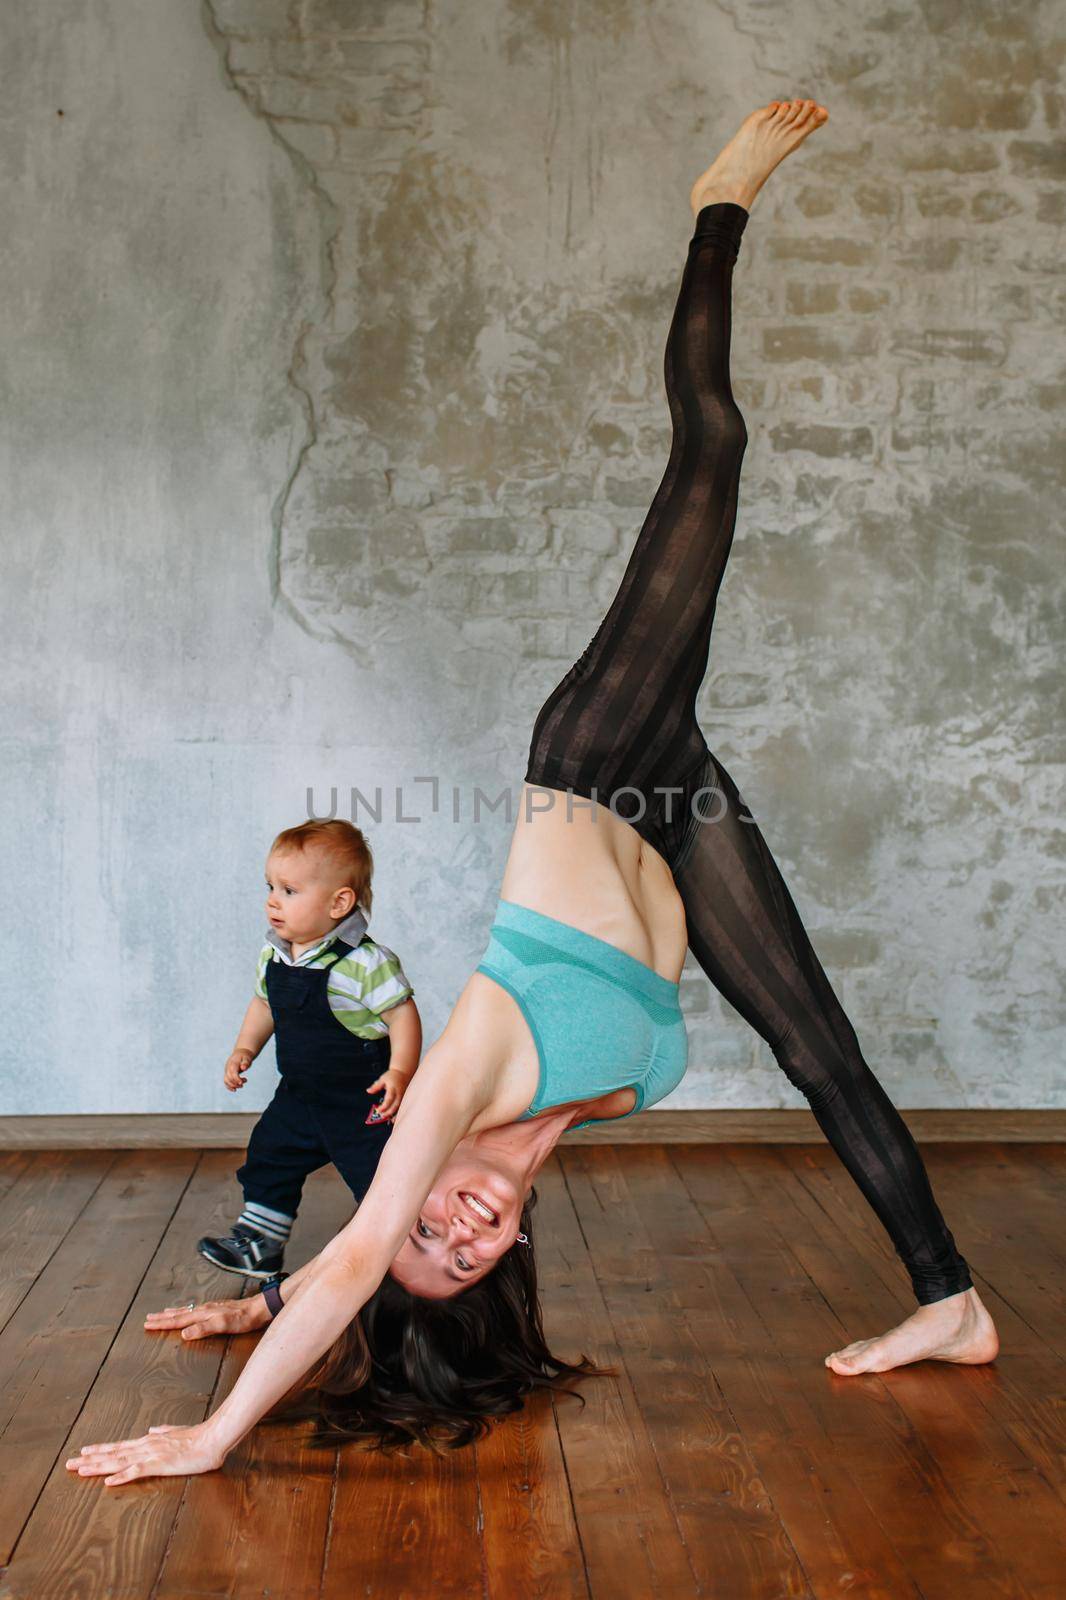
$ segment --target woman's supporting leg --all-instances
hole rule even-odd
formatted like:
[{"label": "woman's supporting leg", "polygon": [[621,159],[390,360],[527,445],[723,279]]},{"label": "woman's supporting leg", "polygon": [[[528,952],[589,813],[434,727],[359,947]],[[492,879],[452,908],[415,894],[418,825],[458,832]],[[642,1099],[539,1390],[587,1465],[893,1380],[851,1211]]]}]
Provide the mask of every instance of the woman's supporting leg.
[{"label": "woman's supporting leg", "polygon": [[685,905],[690,948],[716,987],[768,1043],[785,1075],[806,1097],[822,1131],[886,1229],[908,1273],[919,1305],[957,1294],[973,1285],[970,1273],[935,1202],[923,1160],[904,1121],[864,1059],[856,1035],[816,955],[782,875],[729,774],[712,755],[705,775],[707,820],[696,823],[673,877]]}]

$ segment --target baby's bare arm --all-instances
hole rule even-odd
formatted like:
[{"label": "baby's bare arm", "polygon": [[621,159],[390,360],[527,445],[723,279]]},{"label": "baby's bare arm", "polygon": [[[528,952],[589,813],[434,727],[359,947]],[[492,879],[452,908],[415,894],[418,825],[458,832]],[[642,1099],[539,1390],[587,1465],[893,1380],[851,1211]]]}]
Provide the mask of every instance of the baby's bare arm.
[{"label": "baby's bare arm", "polygon": [[398,1110],[419,1060],[422,1038],[420,1021],[413,1000],[409,998],[381,1014],[390,1034],[390,1060],[388,1068],[370,1085],[367,1092],[372,1095],[383,1091],[383,1098],[371,1114],[372,1120],[390,1120]]},{"label": "baby's bare arm", "polygon": [[225,1065],[224,1072],[224,1083],[228,1089],[235,1090],[244,1086],[246,1072],[274,1031],[273,1017],[269,1005],[256,994],[248,1006],[236,1043]]},{"label": "baby's bare arm", "polygon": [[274,1031],[274,1023],[269,1004],[256,994],[248,1005],[233,1051],[246,1050],[253,1059],[258,1055]]},{"label": "baby's bare arm", "polygon": [[422,1030],[419,1014],[413,998],[409,998],[381,1014],[389,1030],[391,1049],[389,1070],[399,1073],[406,1079],[410,1078],[419,1062],[422,1045]]}]

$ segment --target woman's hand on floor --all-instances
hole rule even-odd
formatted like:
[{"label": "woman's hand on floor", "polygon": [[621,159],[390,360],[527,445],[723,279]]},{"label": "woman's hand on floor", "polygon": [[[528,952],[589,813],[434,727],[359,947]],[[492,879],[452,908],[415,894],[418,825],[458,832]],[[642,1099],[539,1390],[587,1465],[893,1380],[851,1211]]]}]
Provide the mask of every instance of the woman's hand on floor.
[{"label": "woman's hand on floor", "polygon": [[270,1312],[262,1293],[245,1298],[211,1301],[199,1305],[174,1307],[146,1315],[144,1326],[147,1332],[181,1330],[183,1338],[190,1340],[212,1335],[251,1332],[266,1326],[271,1320]]},{"label": "woman's hand on floor", "polygon": [[[142,1478],[157,1476],[194,1475],[215,1470],[223,1464],[228,1447],[220,1442],[220,1432],[210,1418],[196,1426],[157,1425],[140,1438],[83,1446],[80,1454],[65,1461],[67,1470],[82,1477],[105,1476],[105,1486],[117,1486]],[[266,1326],[272,1319],[263,1295],[257,1294],[245,1298],[211,1301],[199,1305],[172,1307],[145,1316],[145,1331],[180,1331],[184,1339],[196,1339],[212,1335],[250,1332]]]},{"label": "woman's hand on floor", "polygon": [[189,1427],[165,1425],[150,1428],[148,1434],[139,1438],[82,1447],[80,1454],[67,1460],[64,1466],[73,1474],[85,1477],[105,1475],[105,1486],[117,1486],[142,1478],[157,1476],[194,1475],[214,1470],[222,1465],[226,1452],[219,1443],[217,1434],[208,1422]]}]

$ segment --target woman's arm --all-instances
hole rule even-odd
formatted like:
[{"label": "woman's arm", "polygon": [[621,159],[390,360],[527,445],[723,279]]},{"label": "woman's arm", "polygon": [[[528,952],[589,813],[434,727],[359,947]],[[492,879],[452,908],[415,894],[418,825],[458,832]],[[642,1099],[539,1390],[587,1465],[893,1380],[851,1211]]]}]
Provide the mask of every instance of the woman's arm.
[{"label": "woman's arm", "polygon": [[202,1423],[190,1428],[163,1428],[139,1439],[84,1447],[81,1455],[66,1462],[68,1469],[87,1476],[108,1474],[108,1486],[156,1475],[178,1475],[213,1470],[256,1423],[321,1359],[380,1283],[411,1228],[441,1168],[484,1107],[483,1096],[465,1058],[437,1045],[427,1052],[407,1092],[369,1190],[352,1221],[305,1268],[282,1286],[284,1308],[268,1327],[226,1400]]},{"label": "woman's arm", "polygon": [[[180,1331],[184,1340],[257,1331],[270,1323],[273,1318],[261,1292],[246,1297],[168,1307],[161,1311],[147,1313],[144,1325],[147,1332]],[[284,1303],[291,1299],[300,1283],[306,1280],[320,1258],[316,1255],[287,1277],[277,1290]]]}]

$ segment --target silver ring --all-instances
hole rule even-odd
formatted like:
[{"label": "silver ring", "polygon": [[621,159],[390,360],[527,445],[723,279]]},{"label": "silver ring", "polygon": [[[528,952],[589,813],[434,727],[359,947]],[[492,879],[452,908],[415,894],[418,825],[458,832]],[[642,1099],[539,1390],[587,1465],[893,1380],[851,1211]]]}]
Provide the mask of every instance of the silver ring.
[{"label": "silver ring", "polygon": [[184,1309],[191,1310],[196,1308],[196,1301],[190,1302],[185,1305]]}]

